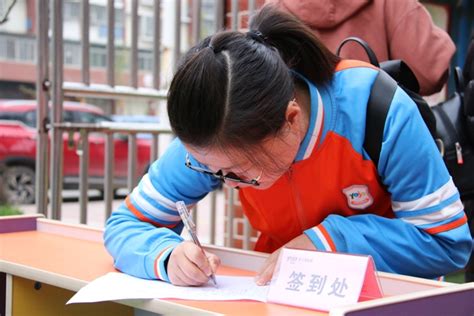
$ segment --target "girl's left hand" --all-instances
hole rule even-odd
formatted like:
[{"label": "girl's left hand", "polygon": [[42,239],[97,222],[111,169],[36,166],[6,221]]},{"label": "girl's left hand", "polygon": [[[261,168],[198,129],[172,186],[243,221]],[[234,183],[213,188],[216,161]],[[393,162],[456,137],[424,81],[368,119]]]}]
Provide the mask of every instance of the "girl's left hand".
[{"label": "girl's left hand", "polygon": [[285,247],[290,248],[314,250],[316,249],[310,239],[304,234],[303,234],[290,241],[282,247],[277,250],[271,254],[255,278],[256,285],[265,285],[271,280],[278,257],[281,249]]}]

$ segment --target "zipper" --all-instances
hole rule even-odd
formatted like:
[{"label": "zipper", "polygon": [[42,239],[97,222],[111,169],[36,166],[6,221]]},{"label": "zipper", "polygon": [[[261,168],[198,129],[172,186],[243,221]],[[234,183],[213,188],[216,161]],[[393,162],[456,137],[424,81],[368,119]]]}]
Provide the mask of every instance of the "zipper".
[{"label": "zipper", "polygon": [[292,198],[293,199],[296,210],[298,222],[300,226],[300,230],[302,231],[308,227],[307,224],[306,216],[301,200],[301,198],[299,190],[297,189],[292,177],[293,171],[292,167],[289,168],[287,177],[290,185]]},{"label": "zipper", "polygon": [[457,162],[460,165],[462,165],[464,161],[463,160],[462,148],[459,142],[456,142],[455,145],[456,154]]},{"label": "zipper", "polygon": [[[453,135],[456,139],[460,139],[460,137],[458,131],[455,127],[453,123],[445,112],[443,108],[439,109],[441,110],[434,112],[438,113],[440,118],[442,122],[445,126],[445,128],[449,135]],[[459,142],[455,142],[455,146],[456,158],[458,165],[462,165],[464,163],[463,159],[462,148]]]}]

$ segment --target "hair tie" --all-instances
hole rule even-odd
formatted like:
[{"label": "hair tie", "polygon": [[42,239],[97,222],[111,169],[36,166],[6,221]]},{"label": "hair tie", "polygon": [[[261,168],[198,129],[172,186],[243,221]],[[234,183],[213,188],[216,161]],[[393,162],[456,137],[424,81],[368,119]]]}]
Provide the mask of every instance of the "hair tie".
[{"label": "hair tie", "polygon": [[217,54],[221,51],[219,50],[217,50],[212,44],[210,44],[206,47],[209,48],[215,53],[213,54]]},{"label": "hair tie", "polygon": [[267,40],[267,37],[262,34],[259,30],[251,30],[247,32],[247,35],[252,39],[260,43],[265,44]]}]

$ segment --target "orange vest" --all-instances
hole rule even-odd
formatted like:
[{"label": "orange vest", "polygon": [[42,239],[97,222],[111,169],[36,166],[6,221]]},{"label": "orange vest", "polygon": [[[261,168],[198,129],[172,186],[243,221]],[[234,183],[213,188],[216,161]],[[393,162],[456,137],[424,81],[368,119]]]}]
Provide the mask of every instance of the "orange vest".
[{"label": "orange vest", "polygon": [[[310,156],[306,159],[293,163],[290,170],[286,173],[271,187],[265,190],[258,190],[250,187],[242,188],[239,192],[240,199],[245,213],[253,227],[261,232],[255,248],[256,251],[272,252],[299,235],[305,230],[318,225],[330,214],[337,214],[345,217],[358,214],[373,214],[390,218],[394,217],[391,205],[391,198],[381,182],[375,166],[372,161],[363,159],[362,155],[354,150],[349,140],[332,131],[328,131],[325,138],[321,144],[317,144]],[[374,203],[362,211],[349,207],[348,198],[342,190],[353,185],[367,186]],[[337,66],[337,71],[353,67],[363,66],[368,67],[366,63],[350,61],[343,61]]]}]

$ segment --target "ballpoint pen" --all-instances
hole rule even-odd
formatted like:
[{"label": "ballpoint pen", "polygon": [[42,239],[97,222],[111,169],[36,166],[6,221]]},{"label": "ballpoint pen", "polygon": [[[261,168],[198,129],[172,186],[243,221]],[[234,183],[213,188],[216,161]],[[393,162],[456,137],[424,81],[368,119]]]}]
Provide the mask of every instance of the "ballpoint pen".
[{"label": "ballpoint pen", "polygon": [[[204,255],[205,255],[204,249],[203,248],[197,236],[196,231],[196,226],[193,221],[191,215],[183,201],[179,201],[175,203],[179,214],[182,220],[184,225],[188,231],[192,238],[194,243],[200,248]],[[213,272],[210,276],[210,278],[213,282],[217,288],[217,284],[216,280],[215,275]]]}]

